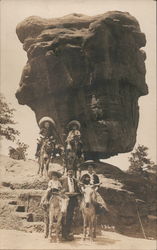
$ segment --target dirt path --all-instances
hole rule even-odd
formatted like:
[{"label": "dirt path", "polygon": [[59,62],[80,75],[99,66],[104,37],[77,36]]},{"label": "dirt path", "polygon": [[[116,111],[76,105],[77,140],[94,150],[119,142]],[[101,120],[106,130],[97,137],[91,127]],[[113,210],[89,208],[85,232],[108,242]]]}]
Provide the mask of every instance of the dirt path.
[{"label": "dirt path", "polygon": [[44,239],[43,234],[35,233],[27,233],[19,231],[13,230],[0,230],[0,249],[14,249],[18,250],[19,249],[89,249],[120,250],[156,250],[156,241],[154,240],[148,240],[136,238],[128,237],[125,236],[114,232],[105,232],[103,236],[99,236],[94,243],[90,243],[87,239],[84,243],[81,239],[81,237],[76,237],[75,241],[71,242],[59,243],[51,243],[46,239]]}]

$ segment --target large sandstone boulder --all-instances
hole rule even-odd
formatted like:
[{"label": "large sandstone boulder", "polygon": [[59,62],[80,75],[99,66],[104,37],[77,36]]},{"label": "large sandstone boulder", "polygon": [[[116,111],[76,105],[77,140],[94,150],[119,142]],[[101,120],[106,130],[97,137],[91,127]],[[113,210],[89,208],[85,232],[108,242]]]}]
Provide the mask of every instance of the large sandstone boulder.
[{"label": "large sandstone boulder", "polygon": [[141,49],[146,43],[145,35],[141,32],[137,20],[127,12],[114,11],[92,17],[79,14],[72,14],[61,18],[51,19],[46,19],[34,16],[27,18],[17,25],[17,33],[19,40],[23,43],[23,47],[28,56],[28,60],[25,66],[22,74],[19,88],[15,94],[20,104],[26,104],[35,112],[37,121],[44,116],[50,116],[55,120],[60,138],[63,142],[66,125],[73,119],[80,121],[82,137],[86,159],[105,158],[118,154],[131,151],[136,141],[136,133],[139,117],[138,97],[148,94],[147,86],[145,82],[145,52]]}]

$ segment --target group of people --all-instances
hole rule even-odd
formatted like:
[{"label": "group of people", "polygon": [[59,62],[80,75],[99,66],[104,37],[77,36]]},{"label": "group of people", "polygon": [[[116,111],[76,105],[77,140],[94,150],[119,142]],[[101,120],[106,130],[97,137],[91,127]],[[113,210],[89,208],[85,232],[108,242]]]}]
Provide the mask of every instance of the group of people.
[{"label": "group of people", "polygon": [[[39,131],[40,136],[39,140],[38,138],[37,148],[35,156],[36,157],[38,158],[40,154],[40,150],[44,140],[50,140],[48,141],[52,144],[54,144],[54,149],[57,144],[58,144],[60,139],[58,135],[55,127],[55,123],[52,118],[48,117],[44,117],[39,121],[40,133]],[[79,145],[77,155],[78,153],[78,157],[81,157],[82,153],[82,145],[80,129],[80,124],[78,121],[74,120],[69,123],[68,126],[67,125],[69,131],[67,137],[65,141],[66,148],[67,150],[72,149],[75,140],[76,141],[77,141]],[[50,153],[53,155],[53,152]]]},{"label": "group of people", "polygon": [[72,230],[72,226],[74,218],[74,212],[76,208],[80,205],[81,196],[83,191],[83,185],[92,185],[97,184],[95,190],[97,198],[97,202],[95,205],[97,210],[97,207],[101,207],[103,209],[107,210],[106,204],[105,203],[98,192],[97,191],[99,187],[100,183],[99,177],[96,174],[94,170],[94,166],[93,164],[89,162],[88,167],[88,171],[82,176],[80,180],[77,180],[74,176],[74,171],[71,169],[67,170],[67,175],[63,177],[61,177],[59,173],[56,171],[52,171],[48,174],[50,179],[48,183],[48,187],[42,199],[42,201],[41,205],[46,209],[49,204],[50,199],[56,194],[65,195],[67,196],[69,200],[67,208],[66,219],[65,218],[66,223],[62,225],[62,239],[65,240],[72,240],[74,239]]},{"label": "group of people", "polygon": [[[93,168],[95,166],[90,162],[87,164],[88,168],[88,172],[82,176],[79,180],[74,177],[74,172],[72,168],[67,169],[66,177],[61,177],[59,173],[55,171],[49,171],[49,178],[48,187],[43,198],[41,203],[42,207],[47,209],[49,205],[49,202],[53,195],[58,194],[63,195],[67,195],[68,199],[69,199],[67,208],[66,219],[64,225],[62,225],[62,238],[66,240],[73,240],[72,226],[75,208],[79,205],[79,199],[83,191],[81,184],[86,185],[93,185],[97,184],[95,188],[97,199],[97,205],[101,206],[107,210],[106,204],[97,191],[99,187],[100,183],[99,177],[96,174]],[[37,146],[36,157],[39,157],[41,147],[44,140],[47,139],[55,144],[57,143],[55,135],[55,122],[51,118],[47,117],[43,117],[39,122],[40,130],[40,134],[41,136]],[[69,132],[65,141],[68,150],[73,147],[74,139],[78,141],[80,146],[79,148],[80,152],[78,152],[78,157],[81,157],[82,151],[82,145],[80,129],[80,123],[77,121],[71,121],[68,125]]]}]

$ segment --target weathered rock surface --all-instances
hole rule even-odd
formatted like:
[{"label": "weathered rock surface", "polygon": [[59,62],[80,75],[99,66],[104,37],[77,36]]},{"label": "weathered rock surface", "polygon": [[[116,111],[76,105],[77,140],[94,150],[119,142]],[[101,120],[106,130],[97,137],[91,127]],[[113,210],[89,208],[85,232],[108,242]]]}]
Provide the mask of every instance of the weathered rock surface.
[{"label": "weathered rock surface", "polygon": [[50,116],[55,120],[59,134],[62,140],[65,129],[68,122],[74,119],[80,121],[82,137],[86,158],[104,158],[121,153],[131,151],[135,143],[139,116],[138,98],[148,93],[147,86],[145,82],[145,52],[141,49],[146,43],[145,35],[141,32],[137,20],[128,13],[124,12],[115,11],[92,17],[79,14],[72,14],[61,18],[51,19],[46,19],[34,16],[27,18],[17,25],[17,33],[19,40],[23,43],[23,47],[28,56],[28,60],[22,74],[19,88],[17,91],[16,96],[20,104],[26,104],[36,113],[37,122],[44,116]]}]

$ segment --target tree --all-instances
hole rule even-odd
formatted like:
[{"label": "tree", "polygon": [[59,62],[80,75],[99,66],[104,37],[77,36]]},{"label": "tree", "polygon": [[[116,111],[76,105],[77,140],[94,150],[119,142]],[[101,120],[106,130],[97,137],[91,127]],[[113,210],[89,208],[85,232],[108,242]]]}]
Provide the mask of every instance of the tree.
[{"label": "tree", "polygon": [[27,154],[27,150],[29,146],[26,144],[22,142],[21,143],[19,139],[17,142],[17,148],[11,147],[9,147],[9,156],[14,159],[19,160],[23,159],[24,161],[26,158]]},{"label": "tree", "polygon": [[14,115],[15,109],[10,107],[5,98],[1,93],[0,96],[0,136],[1,136],[8,140],[15,142],[17,145],[17,147],[16,148],[12,147],[9,147],[9,155],[11,158],[18,159],[24,159],[24,161],[27,154],[26,152],[29,146],[26,143],[20,142],[19,138],[17,141],[17,138],[20,134],[20,132],[14,128],[14,126],[16,123],[14,120]]},{"label": "tree", "polygon": [[152,161],[148,157],[148,147],[147,147],[143,145],[138,145],[138,146],[136,149],[135,147],[135,151],[131,153],[131,157],[129,157],[130,166],[129,167],[129,171],[127,172],[136,173],[144,173],[144,172],[149,170],[154,166],[154,162]]},{"label": "tree", "polygon": [[17,130],[10,125],[12,125],[16,124],[14,120],[14,113],[15,109],[11,108],[7,102],[6,102],[5,98],[1,93],[0,95],[0,135],[8,140],[15,141],[17,135],[18,136],[20,134],[18,130]]}]

